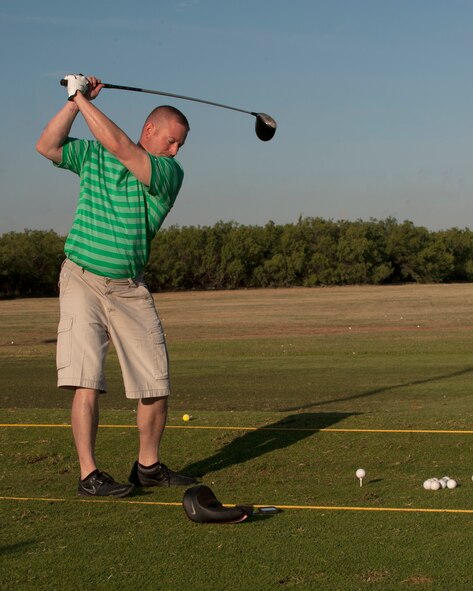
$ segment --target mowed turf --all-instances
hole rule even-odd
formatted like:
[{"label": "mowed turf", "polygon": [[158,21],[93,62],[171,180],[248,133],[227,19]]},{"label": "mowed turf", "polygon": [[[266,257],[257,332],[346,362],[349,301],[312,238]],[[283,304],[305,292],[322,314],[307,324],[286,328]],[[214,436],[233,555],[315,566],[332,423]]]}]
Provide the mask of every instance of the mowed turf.
[{"label": "mowed turf", "polygon": [[[166,330],[170,352],[173,386],[169,424],[163,443],[163,461],[186,473],[200,475],[224,504],[280,505],[282,513],[231,526],[197,525],[188,520],[181,507],[183,490],[142,490],[126,500],[96,502],[76,497],[77,463],[69,427],[70,393],[56,390],[54,363],[58,300],[51,299],[0,301],[0,390],[2,457],[0,496],[2,560],[1,589],[55,589],[246,590],[471,589],[473,566],[470,550],[473,539],[473,433],[471,389],[473,370],[470,311],[473,298],[473,285],[330,288],[158,294],[155,299]],[[125,400],[120,374],[113,348],[107,365],[109,392],[103,398],[97,454],[102,468],[125,480],[136,455],[137,433],[134,424],[134,404]],[[459,480],[456,490],[424,491],[423,480],[448,475]],[[368,473],[361,488],[355,476],[358,466]],[[192,416],[190,423],[181,421],[184,411]]]}]

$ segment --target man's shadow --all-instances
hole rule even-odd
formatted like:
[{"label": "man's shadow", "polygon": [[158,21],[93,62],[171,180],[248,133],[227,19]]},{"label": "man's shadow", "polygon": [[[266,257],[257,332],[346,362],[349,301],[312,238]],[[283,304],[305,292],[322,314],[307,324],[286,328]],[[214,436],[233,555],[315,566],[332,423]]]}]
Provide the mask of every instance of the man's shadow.
[{"label": "man's shadow", "polygon": [[321,429],[327,428],[357,413],[302,413],[289,415],[277,422],[254,430],[250,430],[236,437],[210,457],[188,465],[183,469],[184,473],[200,476],[251,460],[272,451],[290,446],[305,438],[312,436]]}]

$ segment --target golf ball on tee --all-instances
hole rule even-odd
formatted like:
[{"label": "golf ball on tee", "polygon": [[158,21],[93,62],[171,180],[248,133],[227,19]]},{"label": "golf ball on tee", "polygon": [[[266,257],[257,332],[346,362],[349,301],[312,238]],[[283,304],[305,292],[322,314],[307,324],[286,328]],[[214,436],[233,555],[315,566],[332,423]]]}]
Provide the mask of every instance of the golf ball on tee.
[{"label": "golf ball on tee", "polygon": [[190,420],[190,416],[188,414],[184,414],[182,418],[182,419],[184,422],[188,422]]},{"label": "golf ball on tee", "polygon": [[360,479],[363,479],[366,475],[366,474],[365,470],[360,468],[356,472],[356,477]]}]

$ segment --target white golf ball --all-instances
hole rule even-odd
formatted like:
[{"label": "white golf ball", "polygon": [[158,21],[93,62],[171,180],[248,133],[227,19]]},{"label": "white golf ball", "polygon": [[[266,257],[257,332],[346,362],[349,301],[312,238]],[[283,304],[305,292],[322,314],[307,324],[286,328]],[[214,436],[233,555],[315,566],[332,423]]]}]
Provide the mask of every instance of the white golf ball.
[{"label": "white golf ball", "polygon": [[441,487],[441,486],[438,480],[433,480],[431,483],[431,490],[433,490],[435,491],[440,489]]},{"label": "white golf ball", "polygon": [[439,482],[441,486],[442,489],[446,488],[447,484],[447,481],[443,478],[439,480]]},{"label": "white golf ball", "polygon": [[453,479],[449,479],[447,482],[447,488],[452,489],[456,488],[457,484],[457,482]]},{"label": "white golf ball", "polygon": [[366,475],[366,474],[365,470],[360,468],[356,472],[356,477],[360,479],[363,479]]},{"label": "white golf ball", "polygon": [[432,481],[433,480],[429,479],[425,481],[424,480],[423,487],[426,490],[431,490],[431,487]]}]

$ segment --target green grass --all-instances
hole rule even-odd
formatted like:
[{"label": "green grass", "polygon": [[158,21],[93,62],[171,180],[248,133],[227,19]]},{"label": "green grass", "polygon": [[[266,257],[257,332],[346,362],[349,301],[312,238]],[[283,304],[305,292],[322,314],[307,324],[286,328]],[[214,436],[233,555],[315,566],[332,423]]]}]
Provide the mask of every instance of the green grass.
[{"label": "green grass", "polygon": [[[471,577],[473,440],[471,417],[471,385],[473,374],[470,330],[466,325],[470,285],[256,291],[159,295],[157,299],[167,331],[172,364],[173,392],[169,421],[162,447],[163,459],[173,468],[201,476],[223,503],[285,506],[284,512],[232,526],[200,525],[188,521],[180,505],[183,491],[146,489],[127,499],[99,502],[76,497],[78,467],[69,427],[70,393],[56,390],[54,373],[56,300],[0,301],[0,423],[18,425],[0,428],[1,448],[0,497],[1,589],[44,590],[118,589],[236,591],[285,589],[343,591],[370,589],[470,590]],[[126,479],[137,450],[134,404],[124,399],[119,368],[112,350],[107,366],[110,392],[103,397],[97,453],[101,466],[119,479]],[[448,474],[461,484],[454,490],[427,492],[421,486],[426,478]],[[354,473],[359,466],[368,472],[362,488]],[[181,421],[183,411],[193,416],[189,425]]]}]

